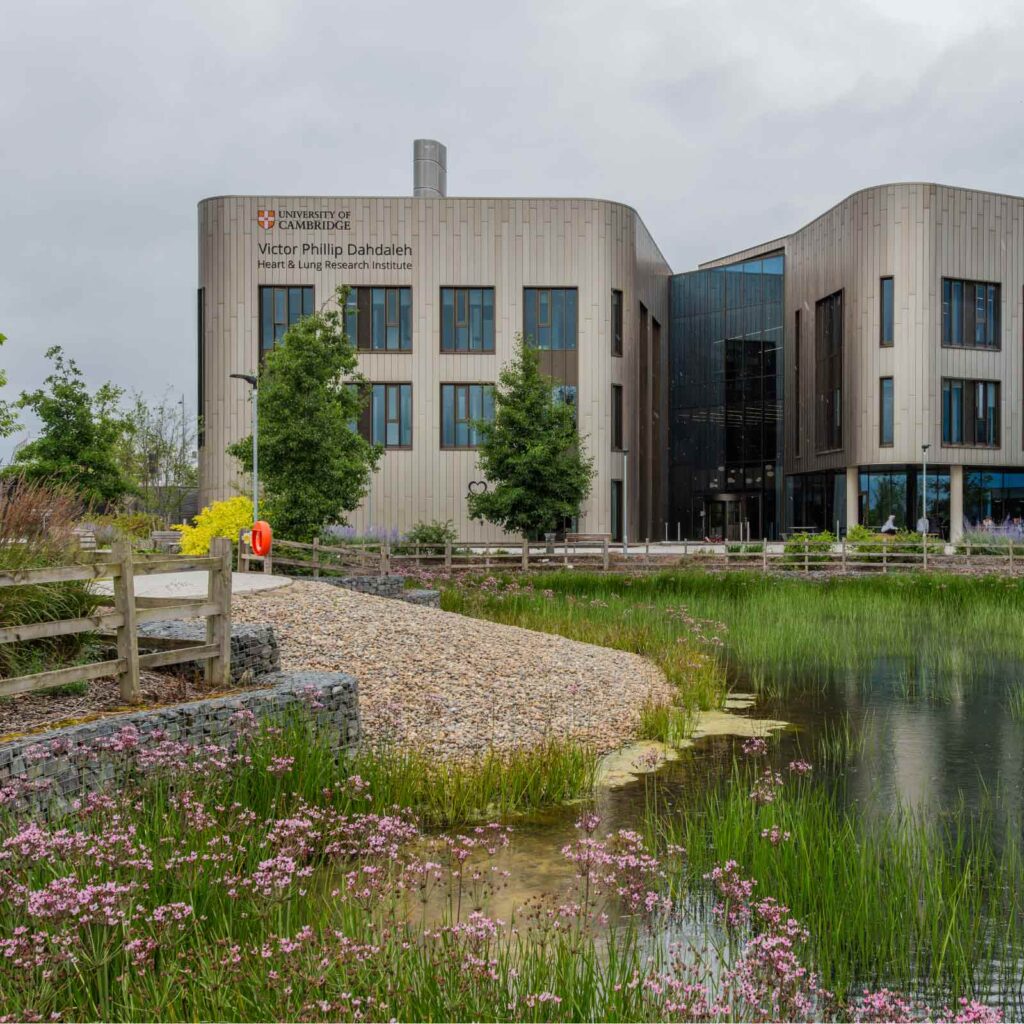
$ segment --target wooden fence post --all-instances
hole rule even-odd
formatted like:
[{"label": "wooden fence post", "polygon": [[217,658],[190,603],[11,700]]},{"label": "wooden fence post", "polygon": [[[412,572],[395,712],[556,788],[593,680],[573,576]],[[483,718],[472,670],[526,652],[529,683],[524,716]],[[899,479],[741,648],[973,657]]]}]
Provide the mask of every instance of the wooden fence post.
[{"label": "wooden fence post", "polygon": [[523,571],[528,570],[529,562],[529,539],[524,537],[522,549],[522,560],[521,567]]},{"label": "wooden fence post", "polygon": [[444,552],[444,564],[446,572],[450,572],[452,567],[452,545],[450,541],[446,541]]},{"label": "wooden fence post", "polygon": [[247,572],[249,569],[249,561],[245,554],[245,527],[239,529],[238,538],[238,556],[237,563],[239,572]]},{"label": "wooden fence post", "polygon": [[841,543],[841,568],[844,573],[846,570],[847,542],[845,536]]},{"label": "wooden fence post", "polygon": [[806,534],[804,536],[804,567],[805,573],[809,571],[809,540]]},{"label": "wooden fence post", "polygon": [[928,566],[928,547],[927,549],[928,537],[927,532],[922,531],[923,545],[923,570],[927,572]]},{"label": "wooden fence post", "polygon": [[114,559],[120,563],[120,572],[113,580],[115,610],[123,616],[122,624],[117,628],[117,658],[124,661],[125,668],[118,676],[120,695],[128,703],[141,703],[141,694],[139,676],[139,660],[136,630],[136,619],[132,546],[129,540],[120,536],[113,546]]},{"label": "wooden fence post", "polygon": [[768,542],[766,537],[762,542],[762,569],[764,574],[767,574],[768,570]]},{"label": "wooden fence post", "polygon": [[220,564],[209,570],[208,601],[218,606],[217,613],[206,618],[206,643],[218,645],[218,653],[207,660],[205,674],[207,685],[217,687],[226,687],[230,681],[231,599],[232,582],[230,545],[227,539],[218,537],[211,540],[210,555],[220,559]]},{"label": "wooden fence post", "polygon": [[883,537],[882,548],[882,557],[883,573],[886,574],[887,572],[887,560],[888,544]]},{"label": "wooden fence post", "polygon": [[602,539],[602,568],[607,571],[610,567],[609,541],[607,537]]},{"label": "wooden fence post", "polygon": [[313,578],[318,580],[319,576],[319,536],[313,538],[312,547],[312,556]]}]

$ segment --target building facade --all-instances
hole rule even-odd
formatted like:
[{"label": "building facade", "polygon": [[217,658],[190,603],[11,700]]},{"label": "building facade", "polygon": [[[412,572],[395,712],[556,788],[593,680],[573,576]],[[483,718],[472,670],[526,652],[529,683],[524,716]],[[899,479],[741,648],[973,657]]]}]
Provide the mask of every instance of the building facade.
[{"label": "building facade", "polygon": [[[924,510],[931,530],[956,539],[965,529],[1008,527],[1024,514],[1024,322],[1024,199],[932,184],[914,183],[874,187],[859,191],[793,234],[708,263],[672,280],[671,485],[670,521],[691,521],[701,507],[717,536],[738,536],[736,521],[757,521],[749,507],[766,504],[765,490],[773,430],[781,411],[781,532],[801,528],[844,530],[857,523],[877,529],[892,515],[897,526],[914,530]],[[759,314],[736,282],[757,264],[778,267],[782,278],[782,310],[767,299],[762,268]],[[763,482],[738,470],[737,452],[753,455],[760,437]],[[710,373],[709,400],[693,409],[694,372]],[[763,371],[780,312],[782,316],[781,355],[771,352],[778,376]],[[693,420],[713,435],[710,445],[693,445]],[[708,372],[693,368],[697,351],[711,364]],[[761,350],[760,386],[750,383]],[[725,288],[710,282],[714,272],[725,276]],[[764,518],[763,533],[772,537],[771,520]]]},{"label": "building facade", "polygon": [[404,531],[419,521],[450,520],[465,541],[505,541],[501,532],[465,513],[469,489],[482,487],[472,423],[493,411],[493,387],[520,334],[536,346],[560,398],[575,405],[579,430],[597,469],[592,492],[574,526],[577,532],[632,540],[777,538],[797,529],[878,528],[892,515],[897,526],[914,529],[925,511],[931,530],[956,539],[964,529],[1002,527],[1024,517],[1024,199],[926,183],[886,185],[860,190],[794,233],[674,275],[635,210],[619,203],[588,199],[448,198],[445,147],[424,139],[415,144],[415,194],[409,197],[215,197],[199,203],[199,322],[200,494],[203,504],[249,488],[225,446],[249,433],[248,388],[230,374],[251,372],[294,320],[331,301],[339,285],[351,286],[349,330],[372,395],[359,429],[386,448],[366,499],[350,520],[356,531]]},{"label": "building facade", "polygon": [[578,426],[597,469],[592,491],[575,526],[578,532],[620,536],[627,521],[630,537],[657,537],[663,529],[667,470],[667,380],[668,266],[634,209],[603,200],[452,198],[444,196],[444,160],[424,161],[418,145],[416,166],[433,177],[410,198],[219,196],[199,203],[200,478],[202,503],[246,492],[249,483],[224,448],[250,432],[249,389],[229,374],[255,372],[263,354],[295,320],[331,300],[338,285],[351,286],[349,332],[358,349],[360,369],[373,387],[362,429],[386,451],[366,499],[349,520],[357,531],[404,531],[419,521],[451,520],[461,540],[503,540],[502,532],[466,516],[469,487],[481,487],[471,422],[490,413],[499,370],[511,357],[519,334],[540,348],[542,368],[556,380],[558,396],[576,406]]}]

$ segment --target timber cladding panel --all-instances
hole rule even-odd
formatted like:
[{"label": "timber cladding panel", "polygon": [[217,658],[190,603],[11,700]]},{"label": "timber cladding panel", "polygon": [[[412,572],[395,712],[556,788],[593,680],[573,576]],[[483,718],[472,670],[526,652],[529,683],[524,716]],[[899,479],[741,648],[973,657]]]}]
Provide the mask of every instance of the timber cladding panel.
[{"label": "timber cladding panel", "polygon": [[[354,526],[406,530],[419,520],[452,519],[461,540],[501,540],[500,530],[467,519],[464,503],[469,483],[480,478],[474,451],[441,449],[440,384],[495,381],[523,327],[523,290],[529,286],[578,289],[578,340],[576,354],[550,353],[552,372],[561,365],[576,386],[579,427],[598,472],[579,527],[586,533],[610,533],[610,481],[622,477],[622,455],[611,450],[611,384],[624,386],[626,446],[635,443],[639,421],[636,340],[641,302],[661,324],[666,324],[669,268],[633,209],[618,203],[585,199],[349,198],[345,197],[217,197],[199,203],[199,286],[204,289],[203,373],[205,443],[200,454],[201,500],[204,504],[245,490],[247,484],[223,449],[249,432],[248,388],[228,375],[255,371],[259,342],[259,289],[261,285],[313,286],[317,307],[340,285],[412,287],[412,350],[360,352],[360,366],[370,381],[412,384],[412,448],[387,452],[367,500],[350,519]],[[440,352],[440,289],[448,286],[494,287],[495,352]],[[624,292],[624,355],[611,355],[611,289]],[[665,366],[652,366],[653,402],[665,402]],[[317,219],[347,225],[333,230],[307,229]],[[667,423],[660,407],[646,412],[645,422]],[[261,226],[257,211],[274,211],[274,227]],[[324,256],[302,247],[337,246],[340,252]],[[663,457],[664,439],[653,438],[654,461]],[[637,512],[635,481],[630,482],[631,520]],[[294,251],[260,251],[268,245],[294,247]],[[306,210],[322,217],[300,217]]]},{"label": "timber cladding panel", "polygon": [[[780,249],[785,252],[785,401],[784,467],[787,474],[870,465],[918,464],[923,443],[930,444],[929,462],[952,466],[1024,466],[1024,323],[1021,316],[1024,291],[1024,198],[928,183],[907,183],[871,187],[851,195],[795,233],[701,265],[720,266]],[[843,444],[837,451],[820,452],[816,431],[815,317],[818,301],[840,290],[843,294]],[[942,446],[941,390],[943,377],[1000,381],[1000,447]],[[942,278],[1000,284],[1000,346],[998,350],[942,347]],[[880,378],[894,379],[893,446],[880,445]],[[894,278],[894,335],[891,347],[881,346],[881,278]],[[795,394],[795,311],[801,314],[800,392]],[[800,407],[801,444],[796,445],[796,407]]]}]

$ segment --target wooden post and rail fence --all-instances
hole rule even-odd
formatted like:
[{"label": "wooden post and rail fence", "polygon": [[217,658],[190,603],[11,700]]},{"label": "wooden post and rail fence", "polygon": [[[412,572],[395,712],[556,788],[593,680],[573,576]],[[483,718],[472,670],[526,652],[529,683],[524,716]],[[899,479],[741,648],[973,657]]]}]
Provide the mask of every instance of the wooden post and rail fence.
[{"label": "wooden post and rail fence", "polygon": [[[203,660],[208,685],[225,686],[230,678],[231,600],[232,549],[229,539],[215,538],[208,557],[171,556],[136,561],[130,541],[117,541],[109,554],[99,552],[94,560],[75,564],[34,569],[0,571],[0,588],[42,585],[66,582],[112,580],[112,610],[83,617],[0,627],[0,644],[53,638],[89,632],[112,632],[116,642],[116,658],[0,680],[0,697],[108,676],[117,676],[121,698],[127,703],[141,702],[139,670]],[[187,600],[175,598],[138,598],[135,593],[136,576],[197,570],[209,572],[206,598]],[[164,649],[141,654],[137,626],[152,620],[206,618],[206,642],[164,641]]]},{"label": "wooden post and rail fence", "polygon": [[688,564],[776,572],[871,572],[977,570],[1014,572],[1024,566],[1024,539],[1018,544],[959,544],[953,553],[947,553],[945,542],[933,536],[918,542],[878,540],[819,544],[811,534],[800,534],[786,542],[743,542],[713,543],[696,541],[631,543],[628,547],[601,536],[572,540],[489,543],[460,541],[438,544],[374,541],[329,545],[315,539],[311,544],[275,539],[271,556],[253,555],[242,530],[239,536],[239,571],[281,572],[317,578],[333,575],[388,575],[425,569],[447,573],[570,569],[629,572],[683,567]]}]

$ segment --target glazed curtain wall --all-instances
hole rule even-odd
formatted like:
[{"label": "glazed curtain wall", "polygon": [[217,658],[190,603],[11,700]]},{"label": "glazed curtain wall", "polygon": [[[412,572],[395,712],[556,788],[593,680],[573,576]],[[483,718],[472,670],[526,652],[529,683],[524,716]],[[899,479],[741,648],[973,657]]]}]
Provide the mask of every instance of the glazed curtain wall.
[{"label": "glazed curtain wall", "polygon": [[752,536],[778,537],[781,528],[783,331],[783,255],[775,255],[723,267],[675,275],[671,282],[670,369],[670,532],[680,522],[683,537],[706,536],[711,522],[726,529],[737,520],[749,522]]}]

